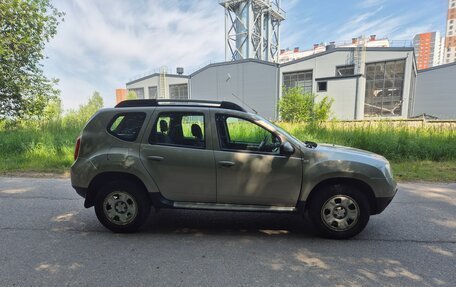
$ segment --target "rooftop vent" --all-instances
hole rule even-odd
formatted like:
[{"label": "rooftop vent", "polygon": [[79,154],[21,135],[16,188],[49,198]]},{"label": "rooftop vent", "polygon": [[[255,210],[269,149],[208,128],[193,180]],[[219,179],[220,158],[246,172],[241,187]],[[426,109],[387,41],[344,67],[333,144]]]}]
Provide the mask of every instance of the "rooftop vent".
[{"label": "rooftop vent", "polygon": [[176,72],[178,75],[182,75],[184,72],[184,68],[182,67],[178,67],[176,68]]},{"label": "rooftop vent", "polygon": [[332,50],[336,48],[335,44],[328,44],[330,45],[326,45],[326,51]]}]

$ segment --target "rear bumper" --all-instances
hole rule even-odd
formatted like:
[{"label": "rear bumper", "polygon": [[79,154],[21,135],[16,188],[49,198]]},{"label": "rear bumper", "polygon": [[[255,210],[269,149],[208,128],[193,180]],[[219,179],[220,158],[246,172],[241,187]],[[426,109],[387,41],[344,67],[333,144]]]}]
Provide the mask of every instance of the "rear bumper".
[{"label": "rear bumper", "polygon": [[84,198],[86,198],[87,192],[87,190],[89,189],[75,186],[72,186],[75,190],[77,194]]},{"label": "rear bumper", "polygon": [[397,186],[394,190],[393,195],[388,197],[377,197],[376,200],[376,209],[374,214],[379,214],[384,211],[389,204],[390,204],[398,190]]}]

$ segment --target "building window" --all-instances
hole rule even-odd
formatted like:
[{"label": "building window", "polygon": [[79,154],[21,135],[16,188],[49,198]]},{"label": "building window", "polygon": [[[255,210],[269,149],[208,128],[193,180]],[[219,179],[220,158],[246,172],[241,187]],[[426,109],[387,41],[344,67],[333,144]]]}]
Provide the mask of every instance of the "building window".
[{"label": "building window", "polygon": [[326,92],[327,90],[327,81],[323,81],[325,82],[318,82],[318,92]]},{"label": "building window", "polygon": [[187,84],[177,84],[175,85],[169,85],[169,93],[170,99],[188,99],[188,89]]},{"label": "building window", "polygon": [[284,73],[283,76],[283,86],[286,88],[300,87],[302,88],[304,93],[311,93],[312,91],[312,71],[299,71],[301,72]]},{"label": "building window", "polygon": [[149,95],[149,99],[157,99],[158,93],[157,86],[153,86],[148,88]]},{"label": "building window", "polygon": [[403,92],[403,88],[405,68],[405,60],[401,60],[397,61],[392,61],[366,64],[366,82],[365,105],[364,114],[366,117],[379,116],[401,116],[402,110]]},{"label": "building window", "polygon": [[144,99],[144,88],[133,88],[128,90],[130,91],[128,92],[134,92],[136,96],[137,99]]},{"label": "building window", "polygon": [[350,66],[345,66],[337,67],[336,70],[336,75],[337,77],[346,76],[354,75],[354,65],[348,65]]}]

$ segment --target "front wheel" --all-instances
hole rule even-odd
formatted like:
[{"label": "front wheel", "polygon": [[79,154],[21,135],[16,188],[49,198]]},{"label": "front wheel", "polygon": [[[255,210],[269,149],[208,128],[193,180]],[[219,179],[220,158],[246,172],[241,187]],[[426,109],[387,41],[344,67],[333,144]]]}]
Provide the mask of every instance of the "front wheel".
[{"label": "front wheel", "polygon": [[150,202],[144,189],[144,188],[136,184],[124,181],[116,181],[109,183],[100,190],[96,197],[95,204],[95,211],[98,219],[104,226],[114,232],[123,233],[135,232],[146,220],[150,212]]},{"label": "front wheel", "polygon": [[309,216],[314,225],[321,235],[328,238],[339,239],[344,239],[352,237],[356,235],[362,231],[368,223],[370,215],[370,211],[369,204],[366,197],[357,187],[343,184],[335,184],[315,191],[316,193],[309,204]]}]

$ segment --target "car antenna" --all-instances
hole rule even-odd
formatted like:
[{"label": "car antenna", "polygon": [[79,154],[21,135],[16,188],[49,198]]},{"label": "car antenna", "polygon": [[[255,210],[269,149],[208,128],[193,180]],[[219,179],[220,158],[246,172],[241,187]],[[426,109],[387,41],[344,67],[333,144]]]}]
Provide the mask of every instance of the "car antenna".
[{"label": "car antenna", "polygon": [[258,114],[258,112],[250,106],[237,96],[233,93],[231,93],[232,95],[233,96],[237,99],[242,102],[242,104],[246,106],[250,109],[256,114]]}]

